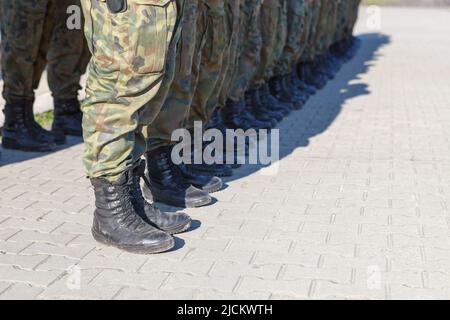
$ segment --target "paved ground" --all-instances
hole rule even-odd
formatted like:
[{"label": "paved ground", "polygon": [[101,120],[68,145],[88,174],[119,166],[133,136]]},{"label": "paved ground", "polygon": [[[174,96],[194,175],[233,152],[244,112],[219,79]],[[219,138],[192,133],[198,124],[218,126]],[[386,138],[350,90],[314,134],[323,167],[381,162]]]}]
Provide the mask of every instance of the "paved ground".
[{"label": "paved ground", "polygon": [[358,56],[343,68],[335,80],[309,102],[303,110],[292,115],[281,124],[282,159],[278,176],[266,176],[250,165],[238,171],[238,176],[228,182],[228,188],[217,194],[218,202],[211,207],[187,211],[196,219],[195,230],[179,237],[176,251],[156,256],[137,256],[96,245],[89,233],[94,201],[81,165],[82,146],[72,139],[72,146],[50,155],[24,154],[4,150],[0,176],[0,298],[48,298],[162,298],[191,299],[254,298],[258,299],[333,298],[450,298],[450,72],[450,11],[427,9],[382,9],[382,30],[367,30],[363,14],[358,29],[363,44]]}]

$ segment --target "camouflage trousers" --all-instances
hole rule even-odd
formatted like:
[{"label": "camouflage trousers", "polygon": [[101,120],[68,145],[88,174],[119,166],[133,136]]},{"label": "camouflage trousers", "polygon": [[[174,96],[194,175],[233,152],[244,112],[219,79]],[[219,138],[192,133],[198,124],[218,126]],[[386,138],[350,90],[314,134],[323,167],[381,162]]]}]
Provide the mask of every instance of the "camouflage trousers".
[{"label": "camouflage trousers", "polygon": [[199,14],[199,0],[185,0],[185,7],[182,20],[182,31],[176,56],[175,70],[175,76],[169,90],[168,95],[163,105],[161,110],[155,119],[149,126],[149,131],[148,150],[154,150],[162,146],[166,146],[172,144],[171,137],[173,132],[178,129],[185,128],[186,122],[188,118],[197,79],[192,72],[193,61],[200,59],[201,45],[197,40],[197,26]]},{"label": "camouflage trousers", "polygon": [[317,49],[316,55],[320,55],[325,54],[331,44],[331,40],[329,36],[333,30],[331,29],[335,29],[334,22],[334,6],[336,2],[327,1],[323,1],[322,6],[322,10],[321,17],[319,23],[319,34],[316,45]]},{"label": "camouflage trousers", "polygon": [[314,1],[309,0],[307,1],[312,2],[308,5],[307,26],[308,33],[307,35],[305,52],[302,56],[301,60],[304,62],[313,60],[315,56],[316,39],[318,31],[318,25],[320,17],[321,5],[322,0],[318,0]]},{"label": "camouflage trousers", "polygon": [[301,45],[301,52],[297,59],[297,63],[300,63],[306,61],[306,57],[308,56],[308,42],[310,30],[311,11],[313,6],[314,6],[314,0],[304,0],[304,8],[305,6],[304,12],[303,23],[302,25],[303,27],[301,31],[298,36],[299,36],[300,41]]},{"label": "camouflage trousers", "polygon": [[302,43],[302,37],[298,36],[303,34],[305,26],[305,4],[304,0],[286,0],[287,14],[287,33],[285,45],[282,54],[278,63],[280,73],[285,74],[291,73],[294,69],[304,49],[304,43]]},{"label": "camouflage trousers", "polygon": [[179,33],[177,13],[177,3],[173,0],[128,0],[128,7],[125,12],[114,14],[110,13],[104,0],[82,0],[83,8],[86,18],[85,31],[89,47],[93,56],[90,64],[85,99],[82,106],[83,114],[83,126],[85,146],[84,161],[89,177],[104,177],[112,181],[116,180],[122,172],[136,163],[146,151],[149,127],[159,112],[166,95],[163,88],[170,88],[169,82],[174,78],[168,74],[175,61],[176,38]]},{"label": "camouflage trousers", "polygon": [[250,87],[253,79],[258,69],[260,62],[262,44],[261,25],[261,12],[262,0],[242,0],[240,14],[240,23],[239,42],[236,56],[237,60],[233,79],[229,89],[228,98],[234,101],[240,101],[245,97],[245,93]]},{"label": "camouflage trousers", "polygon": [[201,121],[206,124],[211,116],[207,108],[209,102],[213,94],[216,98],[217,93],[214,91],[219,89],[224,56],[228,41],[230,32],[227,26],[227,21],[225,9],[225,0],[200,0],[201,11],[205,13],[199,17],[199,23],[197,31],[199,37],[198,41],[202,44],[201,49],[201,53],[196,56],[201,56],[200,60],[195,60],[193,66],[192,73],[197,76],[195,90],[186,125],[188,129],[192,129],[195,121]]},{"label": "camouflage trousers", "polygon": [[3,96],[8,103],[34,100],[34,90],[38,87],[43,71],[47,67],[49,87],[55,99],[63,100],[76,98],[80,87],[79,82],[89,60],[89,55],[82,30],[69,30],[66,24],[68,17],[67,10],[69,6],[77,5],[79,7],[79,0],[1,0],[0,5],[0,18],[2,38],[1,51],[1,62],[4,81]]},{"label": "camouflage trousers", "polygon": [[273,59],[275,62],[275,64],[273,72],[274,76],[284,75],[286,71],[283,67],[285,67],[281,63],[282,56],[286,45],[288,33],[288,23],[287,0],[280,0],[280,8],[279,12],[278,25],[276,33],[276,40],[273,52]]},{"label": "camouflage trousers", "polygon": [[221,76],[228,32],[224,2],[219,1],[187,0],[183,17],[183,30],[177,53],[175,78],[171,85],[168,96],[164,103],[160,113],[149,127],[149,140],[148,147],[150,151],[159,147],[172,144],[171,135],[177,129],[185,128],[189,129],[193,127],[194,121],[202,121],[206,123],[210,116],[207,107],[212,96],[217,92]]},{"label": "camouflage trousers", "polygon": [[236,61],[239,38],[240,10],[240,6],[241,0],[227,0],[225,4],[225,23],[224,42],[225,46],[222,58],[221,70],[215,87],[211,95],[208,100],[201,119],[205,119],[207,123],[211,119],[212,115],[215,111],[224,107],[227,99],[229,90],[236,68]]},{"label": "camouflage trousers", "polygon": [[265,0],[262,6],[261,11],[260,26],[262,43],[258,68],[253,80],[252,86],[257,88],[264,84],[268,80],[272,77],[275,65],[275,56],[274,52],[277,40],[277,32],[273,32],[278,28],[282,7],[279,0]]},{"label": "camouflage trousers", "polygon": [[224,59],[223,80],[216,107],[216,109],[220,109],[224,107],[228,99],[230,90],[237,71],[237,66],[239,51],[240,30],[241,16],[241,4],[243,0],[229,0],[227,13],[231,34],[230,34],[228,51]]}]

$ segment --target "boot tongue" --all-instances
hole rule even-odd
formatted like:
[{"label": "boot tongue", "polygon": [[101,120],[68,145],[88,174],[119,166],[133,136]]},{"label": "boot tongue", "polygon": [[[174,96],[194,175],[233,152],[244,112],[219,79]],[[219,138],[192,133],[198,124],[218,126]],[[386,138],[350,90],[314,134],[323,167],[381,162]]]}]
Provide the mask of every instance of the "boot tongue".
[{"label": "boot tongue", "polygon": [[131,183],[133,183],[136,176],[140,177],[144,175],[145,169],[145,161],[143,160],[139,160],[138,162],[121,174],[121,175],[117,181],[112,184],[119,185],[121,185]]}]

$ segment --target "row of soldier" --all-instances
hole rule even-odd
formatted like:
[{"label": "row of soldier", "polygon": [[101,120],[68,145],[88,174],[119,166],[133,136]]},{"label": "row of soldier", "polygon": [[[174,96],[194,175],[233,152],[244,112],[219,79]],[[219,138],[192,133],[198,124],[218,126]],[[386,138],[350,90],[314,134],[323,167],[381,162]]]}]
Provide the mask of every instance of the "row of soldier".
[{"label": "row of soldier", "polygon": [[[172,235],[189,230],[192,221],[186,214],[161,212],[145,198],[179,207],[197,207],[211,204],[211,194],[223,188],[221,177],[230,176],[239,165],[215,164],[175,164],[171,157],[173,131],[182,128],[193,130],[194,122],[201,121],[206,128],[227,129],[267,129],[273,127],[292,111],[300,109],[311,95],[324,86],[344,62],[354,55],[356,43],[352,35],[360,0],[81,0],[84,13],[87,44],[92,55],[86,89],[86,98],[82,105],[85,148],[84,163],[95,192],[96,202],[92,232],[97,241],[129,251],[140,253],[155,253],[169,250],[175,245]],[[19,145],[21,136],[13,132],[21,125],[25,127],[32,117],[25,110],[23,116],[8,117],[8,113],[16,115],[27,108],[13,102],[7,104],[3,145],[10,129],[13,134],[6,147]],[[80,58],[73,66],[71,75],[79,78],[85,59]],[[38,136],[40,142],[53,148],[57,141],[45,141],[46,133]],[[58,98],[53,90],[55,100],[55,118],[58,114]],[[32,3],[53,3],[57,0],[33,0]],[[64,127],[55,120],[54,131]],[[30,135],[30,144],[36,143],[36,135]],[[2,20],[2,30],[12,28]],[[40,77],[39,63],[33,79]],[[3,69],[11,65],[3,58]],[[144,197],[139,184],[144,180]],[[51,49],[47,54],[47,61],[51,61]],[[18,40],[17,47],[23,47],[23,41]],[[57,80],[58,86],[69,83]],[[30,0],[14,0],[20,4]],[[3,45],[4,53],[8,51],[8,45]],[[78,57],[85,56],[78,49]],[[77,100],[70,96],[74,106]],[[61,55],[56,61],[62,64]],[[4,97],[7,88],[5,79]]]}]

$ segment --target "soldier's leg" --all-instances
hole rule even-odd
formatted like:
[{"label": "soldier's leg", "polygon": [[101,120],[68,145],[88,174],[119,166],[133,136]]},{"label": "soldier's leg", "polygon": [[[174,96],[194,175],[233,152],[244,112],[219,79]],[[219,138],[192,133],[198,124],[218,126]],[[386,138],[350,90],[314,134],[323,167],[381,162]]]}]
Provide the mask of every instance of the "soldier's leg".
[{"label": "soldier's leg", "polygon": [[261,9],[262,1],[256,0],[245,0],[241,5],[241,17],[240,46],[235,76],[232,82],[228,96],[227,106],[221,111],[226,125],[231,128],[238,128],[246,130],[253,128],[271,128],[276,122],[261,121],[255,118],[249,111],[245,98],[245,94],[249,88],[256,73],[258,68],[261,55],[262,40],[261,33]]},{"label": "soldier's leg", "polygon": [[5,110],[5,122],[2,143],[5,148],[19,149],[25,151],[52,151],[55,146],[54,138],[45,131],[34,121],[32,108],[35,96],[34,89],[36,79],[40,79],[42,69],[39,56],[45,30],[46,18],[48,14],[48,0],[31,1],[26,0],[0,1],[2,17],[0,17],[2,33],[1,53],[2,65],[2,73],[4,81],[3,96],[6,101]]},{"label": "soldier's leg", "polygon": [[299,34],[303,33],[304,26],[305,6],[303,0],[286,0],[287,6],[287,36],[286,43],[279,61],[279,65],[283,72],[287,72],[290,73],[293,69],[302,52],[303,48]]},{"label": "soldier's leg", "polygon": [[[195,46],[198,0],[178,0],[178,6],[182,9],[180,22],[184,32],[176,34],[169,49],[168,60],[166,64],[166,75],[157,97],[150,103],[157,104],[160,111],[148,126],[144,127],[147,131],[147,181],[144,188],[144,194],[156,201],[162,202],[172,206],[181,207],[196,207],[209,204],[212,200],[208,193],[192,186],[193,179],[198,177],[190,177],[189,181],[185,178],[181,169],[172,162],[171,156],[172,146],[171,135],[175,130],[183,127],[185,118],[189,109],[190,101],[186,101],[186,97],[190,97],[191,90],[190,86],[191,76],[190,72]],[[205,184],[208,188],[212,182],[215,188],[223,186],[221,180],[204,179],[195,179],[200,184]],[[155,108],[147,108],[147,110],[155,110]]]},{"label": "soldier's leg", "polygon": [[219,109],[225,108],[226,104],[230,90],[231,85],[236,73],[240,43],[241,13],[241,4],[243,0],[230,0],[229,3],[229,10],[228,12],[231,26],[232,26],[231,42],[230,45],[228,59],[228,66],[223,85],[220,93],[219,100]]},{"label": "soldier's leg", "polygon": [[[223,87],[225,79],[230,63],[230,48],[232,37],[232,17],[230,17],[230,3],[227,1],[223,1],[221,11],[221,21],[219,29],[222,29],[221,33],[221,37],[212,42],[217,50],[221,47],[219,63],[216,67],[216,72],[209,73],[211,76],[211,80],[215,80],[214,88],[208,90],[210,93],[200,100],[195,97],[192,111],[190,115],[190,121],[204,121],[204,126],[211,126],[212,115],[218,107],[219,101],[219,96]],[[204,59],[211,54],[204,54],[202,59]],[[199,101],[203,100],[203,107],[198,107],[202,105]],[[197,90],[203,91],[200,85]]]},{"label": "soldier's leg", "polygon": [[252,81],[251,87],[247,95],[253,106],[253,114],[260,119],[271,118],[279,121],[292,110],[292,105],[288,103],[284,103],[274,97],[270,92],[267,81],[271,78],[271,74],[274,61],[273,60],[274,56],[273,51],[275,47],[277,39],[275,30],[278,28],[280,4],[279,0],[267,0],[262,4],[261,13],[260,26],[262,41],[262,46],[258,68]]},{"label": "soldier's leg", "polygon": [[202,121],[204,125],[209,121],[211,115],[207,109],[207,105],[215,90],[220,84],[224,55],[228,42],[228,32],[226,23],[225,0],[201,0],[199,5],[205,7],[206,16],[205,35],[205,45],[203,49],[197,86],[193,99],[188,120],[188,127],[192,129],[194,121]]},{"label": "soldier's leg", "polygon": [[[194,59],[192,74],[196,76],[195,90],[189,112],[188,118],[186,119],[185,126],[189,131],[193,130],[195,121],[201,121],[204,126],[209,119],[207,112],[207,104],[217,85],[221,75],[224,50],[227,44],[225,34],[225,8],[223,0],[211,1],[201,0],[199,3],[200,14],[198,19],[197,32],[201,42],[201,52],[199,53],[200,59]],[[222,177],[232,175],[232,171],[230,167],[219,164],[208,164],[203,161],[200,163],[196,162],[187,166],[190,171],[196,174]],[[203,150],[194,150],[197,152],[203,152]]]},{"label": "soldier's leg", "polygon": [[315,0],[305,0],[305,8],[304,31],[300,35],[301,42],[304,49],[303,49],[302,53],[299,58],[296,69],[299,80],[299,86],[302,91],[307,95],[312,95],[316,92],[316,88],[306,82],[307,75],[309,70],[308,66],[309,58],[311,55],[311,46],[309,40],[314,30],[313,26],[312,26],[314,10],[316,4]]},{"label": "soldier's leg", "polygon": [[53,131],[63,134],[78,136],[82,136],[82,130],[81,126],[82,116],[78,99],[78,92],[81,88],[80,81],[82,74],[85,70],[86,57],[85,56],[85,38],[82,30],[78,29],[76,25],[72,26],[69,20],[68,8],[80,6],[80,0],[51,0],[51,9],[53,25],[50,31],[50,41],[47,56],[48,64],[47,69],[49,86],[53,96],[54,102],[54,114]]},{"label": "soldier's leg", "polygon": [[[170,0],[157,2],[144,0],[127,0],[128,5],[118,8],[100,0],[82,0],[86,20],[85,31],[92,56],[86,90],[86,98],[83,102],[83,125],[85,144],[84,164],[94,187],[96,198],[96,208],[92,231],[96,240],[128,251],[142,253],[154,253],[169,250],[174,246],[174,240],[169,234],[185,231],[190,225],[190,219],[184,214],[169,214],[160,212],[143,199],[139,182],[144,170],[140,160],[146,149],[146,139],[142,129],[146,125],[141,113],[153,114],[146,109],[154,107],[151,103],[158,93],[164,77],[168,51],[173,37],[177,11],[175,2]],[[155,114],[160,110],[154,110]]]},{"label": "soldier's leg", "polygon": [[280,81],[279,87],[281,90],[280,94],[290,100],[296,109],[300,109],[306,101],[307,97],[297,90],[297,85],[293,82],[296,77],[294,72],[296,63],[300,56],[304,47],[301,42],[299,35],[303,32],[304,24],[305,8],[304,1],[294,0],[286,0],[285,5],[287,13],[282,15],[282,17],[287,17],[282,19],[280,28],[286,31],[286,41],[280,57],[277,63],[276,71],[278,79],[275,77],[275,88],[276,86],[276,81]]},{"label": "soldier's leg", "polygon": [[185,120],[188,115],[192,99],[194,80],[191,73],[195,54],[198,50],[196,50],[198,7],[198,0],[186,0],[185,13],[183,17],[183,29],[176,57],[176,68],[175,77],[172,83],[166,99],[162,107],[155,120],[148,127],[148,151],[152,151],[164,146],[172,145],[172,134],[175,130],[184,128]]},{"label": "soldier's leg", "polygon": [[298,109],[302,107],[304,103],[303,99],[295,95],[291,88],[289,88],[284,78],[290,73],[288,63],[284,63],[283,56],[286,46],[287,46],[289,26],[288,19],[288,5],[287,0],[280,0],[280,6],[278,12],[279,16],[277,28],[277,35],[274,47],[272,61],[273,59],[273,65],[271,68],[270,88],[273,95],[278,99],[284,102],[293,104],[294,108]]}]

